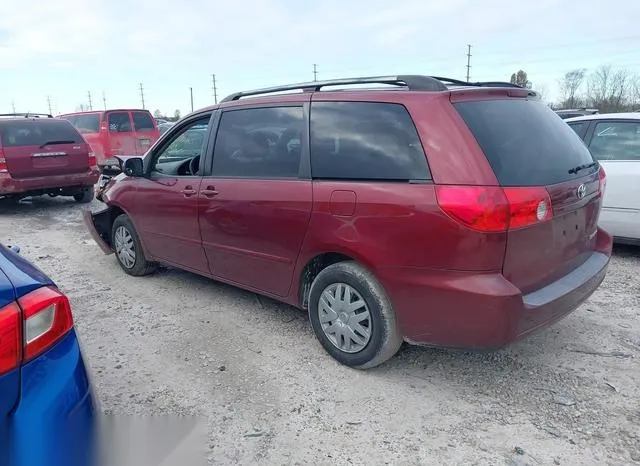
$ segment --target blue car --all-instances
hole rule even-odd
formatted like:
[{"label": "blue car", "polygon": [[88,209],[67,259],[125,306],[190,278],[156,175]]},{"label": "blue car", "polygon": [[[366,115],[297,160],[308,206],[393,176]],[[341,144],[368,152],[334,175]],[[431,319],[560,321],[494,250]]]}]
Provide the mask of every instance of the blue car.
[{"label": "blue car", "polygon": [[97,409],[88,372],[85,366],[74,326],[69,300],[56,286],[51,279],[11,248],[0,245],[0,465],[23,466],[84,466],[93,464],[97,414]]}]

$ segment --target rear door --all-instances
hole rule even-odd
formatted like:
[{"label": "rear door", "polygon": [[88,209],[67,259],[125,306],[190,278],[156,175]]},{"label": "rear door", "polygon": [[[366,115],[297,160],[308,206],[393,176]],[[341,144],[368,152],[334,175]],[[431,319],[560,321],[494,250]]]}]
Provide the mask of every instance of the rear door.
[{"label": "rear door", "polygon": [[159,132],[150,113],[147,111],[132,111],[133,127],[134,127],[136,142],[136,155],[143,155],[159,137]]},{"label": "rear door", "polygon": [[107,147],[105,157],[110,158],[117,155],[137,155],[137,148],[136,139],[130,112],[128,111],[111,111],[106,113],[105,117],[107,122],[107,133],[105,145]]},{"label": "rear door", "polygon": [[462,101],[453,104],[479,143],[501,186],[522,188],[520,194],[540,193],[551,202],[552,219],[521,228],[511,228],[508,233],[503,272],[505,276],[525,293],[541,287],[559,278],[583,263],[594,251],[601,200],[599,192],[598,165],[579,136],[548,107],[538,100],[521,98],[504,98],[500,99]]},{"label": "rear door", "polygon": [[0,144],[5,155],[8,170],[13,178],[29,178],[69,174],[86,172],[89,168],[89,157],[90,147],[69,121],[58,119],[28,119],[24,118],[0,122]]},{"label": "rear door", "polygon": [[592,154],[604,168],[607,175],[607,183],[600,223],[605,230],[620,238],[640,239],[640,120],[599,120],[593,120],[593,128],[588,137],[589,148]]}]

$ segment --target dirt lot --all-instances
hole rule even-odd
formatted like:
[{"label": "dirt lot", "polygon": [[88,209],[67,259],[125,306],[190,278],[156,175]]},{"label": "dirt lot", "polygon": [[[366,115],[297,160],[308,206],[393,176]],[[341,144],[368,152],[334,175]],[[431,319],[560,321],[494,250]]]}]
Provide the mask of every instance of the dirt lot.
[{"label": "dirt lot", "polygon": [[478,354],[408,347],[383,367],[360,373],[334,363],[316,342],[305,314],[292,308],[185,272],[165,270],[152,277],[133,279],[121,272],[113,256],[104,256],[85,231],[80,216],[81,208],[72,201],[45,198],[4,209],[0,214],[0,241],[21,245],[22,253],[51,275],[70,296],[87,358],[92,368],[104,411],[117,414],[199,414],[207,420],[211,463],[268,464],[590,464],[640,464],[640,249],[617,247],[606,281],[588,303],[554,327],[502,352]]}]

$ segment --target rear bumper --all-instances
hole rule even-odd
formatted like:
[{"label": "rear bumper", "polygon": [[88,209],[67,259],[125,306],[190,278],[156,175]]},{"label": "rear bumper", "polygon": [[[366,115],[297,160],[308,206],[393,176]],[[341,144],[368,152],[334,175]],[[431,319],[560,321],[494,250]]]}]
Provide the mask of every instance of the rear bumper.
[{"label": "rear bumper", "polygon": [[611,238],[600,229],[602,247],[591,255],[581,266],[562,278],[532,293],[524,294],[500,273],[448,272],[402,268],[392,268],[381,271],[380,277],[391,298],[405,339],[412,343],[466,349],[488,350],[501,348],[517,340],[558,321],[579,307],[598,287],[605,277],[611,253]]},{"label": "rear bumper", "polygon": [[97,413],[94,395],[75,332],[73,330],[56,345],[41,356],[22,367],[21,382],[21,397],[12,417],[12,440],[14,464],[34,465],[38,464],[59,465],[74,465],[91,464],[87,460],[93,453],[97,422]]},{"label": "rear bumper", "polygon": [[8,175],[0,175],[0,195],[23,194],[51,189],[71,187],[86,187],[93,186],[98,180],[100,174],[97,167],[86,172],[80,173],[61,175],[40,177],[15,179]]}]

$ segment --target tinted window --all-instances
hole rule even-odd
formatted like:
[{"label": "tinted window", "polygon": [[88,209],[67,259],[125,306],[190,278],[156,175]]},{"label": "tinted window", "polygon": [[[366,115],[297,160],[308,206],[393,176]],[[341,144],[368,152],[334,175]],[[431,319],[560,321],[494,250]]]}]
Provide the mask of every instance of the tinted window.
[{"label": "tinted window", "polygon": [[108,124],[110,132],[131,132],[132,130],[128,112],[113,112],[108,114]]},{"label": "tinted window", "polygon": [[48,119],[40,121],[24,119],[26,120],[18,120],[4,121],[0,122],[0,134],[3,147],[30,146],[38,146],[48,143],[58,142],[59,143],[78,144],[84,142],[83,138],[67,120]]},{"label": "tinted window", "polygon": [[590,150],[594,157],[600,160],[640,160],[640,122],[600,122],[596,124],[590,144]]},{"label": "tinted window", "polygon": [[223,112],[216,140],[214,155],[214,176],[281,178],[294,178],[298,176],[301,153],[301,140],[304,128],[303,107],[273,107],[269,108],[247,109]]},{"label": "tinted window", "polygon": [[151,131],[155,130],[152,119],[150,114],[146,112],[132,112],[133,117],[134,127],[136,131]]},{"label": "tinted window", "polygon": [[311,165],[313,178],[326,179],[375,180],[421,180],[430,179],[426,159],[414,125],[407,111],[402,105],[394,104],[355,102],[321,102],[311,104]]},{"label": "tinted window", "polygon": [[205,142],[210,117],[208,116],[197,120],[182,128],[177,134],[173,136],[171,142],[160,150],[154,169],[158,171],[168,173],[178,166],[174,164],[201,155]]},{"label": "tinted window", "polygon": [[574,130],[579,136],[583,134],[585,129],[588,124],[588,122],[576,122],[574,123],[569,123],[570,128]]},{"label": "tinted window", "polygon": [[570,174],[569,170],[583,164],[593,163],[593,159],[586,146],[577,134],[564,122],[555,116],[553,111],[541,101],[520,99],[505,99],[464,102],[454,105],[474,135],[493,169],[502,186],[542,186],[563,182],[575,177],[581,177],[588,173],[583,170],[577,174]]},{"label": "tinted window", "polygon": [[98,133],[100,124],[100,114],[88,114],[84,115],[74,115],[66,117],[62,117],[74,125],[79,132],[83,134],[92,133]]}]

